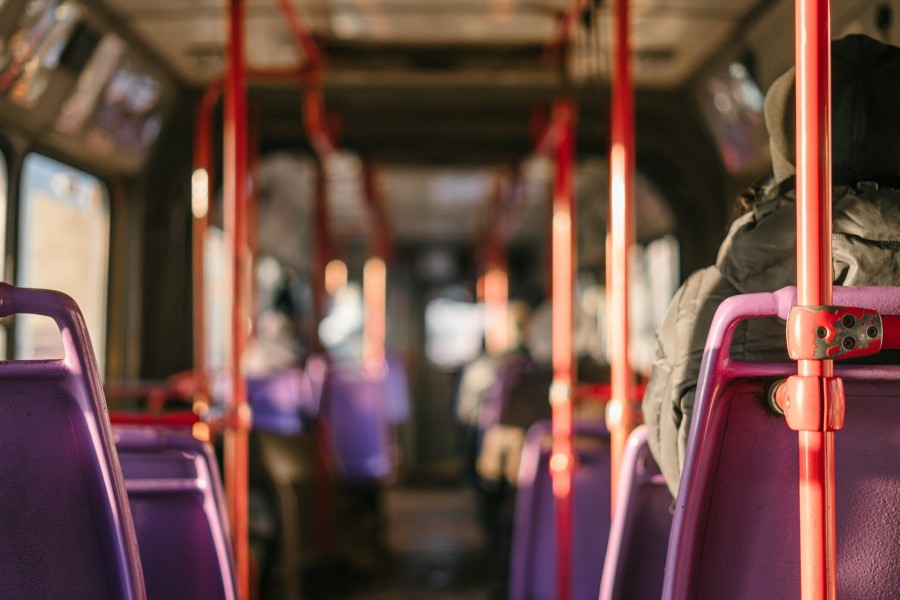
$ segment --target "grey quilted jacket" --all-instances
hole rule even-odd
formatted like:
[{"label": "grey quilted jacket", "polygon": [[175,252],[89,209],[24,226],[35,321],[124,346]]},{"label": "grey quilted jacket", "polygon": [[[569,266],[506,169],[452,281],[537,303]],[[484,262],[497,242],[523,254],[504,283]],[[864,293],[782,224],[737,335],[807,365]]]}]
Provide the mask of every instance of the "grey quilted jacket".
[{"label": "grey quilted jacket", "polygon": [[[793,69],[774,82],[766,96],[765,114],[776,181],[780,181],[759,195],[751,211],[736,219],[720,249],[715,265],[692,274],[678,290],[657,333],[657,352],[643,402],[643,413],[649,432],[649,445],[673,493],[677,495],[694,405],[694,397],[706,338],[715,312],[722,300],[736,294],[776,290],[796,282],[795,225],[795,197],[793,189]],[[838,286],[900,285],[900,129],[900,50],[863,36],[850,36],[832,43],[833,151],[833,277]],[[749,322],[737,330],[731,351],[734,358],[753,360],[786,360],[784,323],[770,319]]]}]

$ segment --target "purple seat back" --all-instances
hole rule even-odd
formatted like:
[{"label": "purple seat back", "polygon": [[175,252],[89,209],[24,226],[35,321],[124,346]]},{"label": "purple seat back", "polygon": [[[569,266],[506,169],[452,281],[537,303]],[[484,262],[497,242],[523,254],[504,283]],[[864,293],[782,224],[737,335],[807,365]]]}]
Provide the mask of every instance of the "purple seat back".
[{"label": "purple seat back", "polygon": [[[522,455],[516,501],[509,588],[511,600],[552,600],[556,595],[556,553],[554,503],[549,466],[551,425],[549,421],[540,421],[528,430]],[[572,564],[572,597],[576,600],[597,598],[610,524],[610,488],[609,435],[602,422],[577,422],[574,426],[574,450],[578,461],[573,487],[574,502]]]},{"label": "purple seat back", "polygon": [[384,377],[385,393],[385,405],[388,421],[393,424],[401,424],[407,422],[410,416],[410,397],[408,375],[405,362],[401,354],[394,352],[388,352],[386,359],[387,370]]},{"label": "purple seat back", "polygon": [[527,356],[523,355],[510,358],[499,366],[496,373],[496,379],[485,395],[482,408],[479,417],[479,427],[484,431],[499,423],[512,391],[527,374],[534,370],[536,364]]},{"label": "purple seat back", "polygon": [[303,431],[303,417],[312,417],[318,414],[320,394],[314,394],[302,368],[288,368],[264,377],[249,377],[247,381],[248,399],[253,410],[253,428],[261,431],[283,435],[297,435]]},{"label": "purple seat back", "polygon": [[384,399],[384,384],[381,378],[369,378],[352,367],[338,367],[331,370],[326,381],[325,398],[325,411],[331,430],[334,465],[338,474],[345,479],[362,480],[381,480],[390,476],[393,468],[390,434]]},{"label": "purple seat back", "polygon": [[[796,433],[788,428],[783,418],[764,408],[767,389],[774,380],[797,372],[795,364],[747,363],[731,360],[728,350],[735,325],[746,318],[775,315],[785,318],[796,295],[792,287],[775,293],[739,296],[722,302],[714,320],[706,346],[685,467],[670,541],[664,598],[799,598],[798,454]],[[835,372],[845,380],[846,414],[844,429],[835,434],[838,598],[898,598],[900,589],[900,473],[897,425],[900,415],[900,366],[837,364]],[[883,314],[900,314],[900,288],[834,288],[834,304],[876,309]]]},{"label": "purple seat back", "polygon": [[222,486],[216,462],[208,446],[185,433],[141,427],[121,427],[113,429],[138,538],[148,598],[152,600],[234,600],[236,596],[233,559],[230,545]]},{"label": "purple seat back", "polygon": [[667,548],[672,521],[670,510],[672,498],[665,481],[649,451],[646,427],[642,426],[634,430],[628,440],[622,465],[617,498],[617,510],[611,525],[600,590],[600,600],[657,600],[661,597]]},{"label": "purple seat back", "polygon": [[15,288],[0,282],[0,318],[19,312],[53,317],[62,334],[64,359],[0,362],[0,540],[0,596],[12,598],[39,598],[146,599],[136,538],[121,473],[112,438],[99,373],[82,316],[72,298],[56,292]]},{"label": "purple seat back", "polygon": [[310,397],[311,406],[315,406],[317,415],[321,407],[325,387],[330,368],[329,360],[326,354],[313,354],[308,357],[304,367],[305,380],[307,384]]}]

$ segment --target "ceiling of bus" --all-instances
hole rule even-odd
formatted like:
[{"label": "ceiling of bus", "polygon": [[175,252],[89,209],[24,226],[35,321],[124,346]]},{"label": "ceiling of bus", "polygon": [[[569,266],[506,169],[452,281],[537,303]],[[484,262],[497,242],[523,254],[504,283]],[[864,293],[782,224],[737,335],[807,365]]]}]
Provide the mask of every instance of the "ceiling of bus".
[{"label": "ceiling of bus", "polygon": [[[446,66],[459,46],[478,47],[487,62],[513,48],[539,48],[553,41],[560,34],[559,17],[571,0],[293,0],[310,28],[332,57],[327,77],[335,80],[407,80],[417,84],[446,82],[463,77],[475,78],[493,73],[493,84],[536,80],[553,84],[553,71],[535,55],[531,65],[512,62],[507,71],[478,69],[478,64]],[[671,86],[681,84],[710,56],[752,10],[759,0],[634,0],[635,77],[638,85]],[[225,33],[225,2],[221,0],[107,0],[110,7],[186,80],[200,85],[221,73]],[[248,63],[257,69],[296,67],[302,62],[275,0],[249,0],[247,5]],[[575,28],[576,48],[572,58],[575,73],[607,73],[606,47],[610,36],[607,2],[598,2],[596,26],[589,31],[583,24]],[[350,61],[341,60],[346,48],[364,49],[370,55],[402,45],[402,61],[395,52],[387,52],[384,62],[373,71],[371,56],[366,74]],[[434,49],[444,49],[446,60],[434,61]],[[415,59],[420,55],[433,61],[431,69]],[[588,57],[588,48],[599,49]]]},{"label": "ceiling of bus", "polygon": [[[551,101],[560,84],[558,65],[546,58],[546,50],[561,34],[560,18],[572,0],[292,0],[328,57],[324,82],[326,104],[340,115],[343,147],[380,164],[380,187],[395,239],[401,243],[456,243],[474,240],[484,228],[488,205],[502,164],[526,158],[533,142],[529,128],[533,108]],[[635,80],[638,86],[660,93],[678,89],[768,0],[632,0]],[[221,75],[226,37],[226,0],[102,0],[188,84],[199,87]],[[291,69],[304,63],[275,0],[247,0],[247,62],[253,69]],[[596,84],[607,79],[611,1],[584,2],[595,9],[576,21],[567,69],[582,92],[596,95]],[[251,90],[250,103],[261,107],[260,137],[264,151],[308,152],[300,118],[301,92],[295,85],[269,85]],[[335,234],[346,239],[372,233],[360,230],[368,222],[357,177],[338,176],[330,194]],[[513,232],[518,239],[533,239],[543,234],[548,191],[526,163],[524,188]],[[582,102],[579,148],[600,154],[607,120],[600,101]],[[336,168],[360,171],[352,160]],[[603,231],[603,215],[591,228]],[[605,183],[595,193],[604,195]]]}]

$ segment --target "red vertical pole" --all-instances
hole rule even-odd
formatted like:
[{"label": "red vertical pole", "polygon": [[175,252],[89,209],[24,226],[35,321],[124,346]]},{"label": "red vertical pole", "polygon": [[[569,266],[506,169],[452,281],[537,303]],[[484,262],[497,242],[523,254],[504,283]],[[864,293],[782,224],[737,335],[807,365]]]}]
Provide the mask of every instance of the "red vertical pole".
[{"label": "red vertical pole", "polygon": [[611,369],[611,398],[607,408],[607,422],[611,435],[611,506],[614,513],[619,471],[628,435],[640,420],[634,402],[634,378],[629,359],[628,293],[629,289],[629,252],[634,242],[634,219],[633,196],[634,166],[634,116],[629,33],[630,24],[628,0],[616,0],[614,60],[610,146],[610,210],[607,266],[608,322]]},{"label": "red vertical pole", "polygon": [[[315,198],[313,215],[314,225],[314,257],[312,275],[312,325],[311,338],[314,351],[324,352],[319,335],[319,325],[324,315],[325,297],[325,268],[331,257],[329,215],[326,174],[321,158],[317,163]],[[326,559],[331,557],[333,550],[333,472],[330,460],[332,450],[329,429],[327,420],[320,415],[316,424],[315,439],[316,445],[315,476],[316,486],[314,499],[316,520],[314,531],[316,547],[321,558]]]},{"label": "red vertical pole", "polygon": [[325,299],[325,269],[331,257],[328,236],[329,221],[328,216],[327,187],[326,174],[321,158],[316,164],[316,179],[315,196],[313,210],[313,225],[314,247],[312,279],[312,326],[311,337],[313,349],[319,353],[323,350],[318,332],[318,327],[324,315]]},{"label": "red vertical pole", "polygon": [[[831,177],[830,0],[796,0],[796,49],[797,244],[798,306],[828,305],[832,303],[831,244]],[[823,423],[819,431],[799,431],[799,492],[802,599],[807,600],[832,599],[836,597],[835,521],[834,504],[834,433]],[[831,414],[833,396],[819,392],[825,389],[825,378],[833,376],[833,363],[829,360],[799,360],[798,376],[818,379],[819,387],[804,386],[813,396],[802,403],[820,407],[823,416]]]},{"label": "red vertical pole", "polygon": [[553,440],[550,465],[555,503],[557,590],[557,600],[571,600],[572,517],[573,511],[572,485],[575,465],[572,444],[572,391],[576,382],[572,347],[574,263],[573,190],[572,186],[573,170],[574,138],[573,132],[574,108],[570,100],[557,100],[554,107],[555,149],[556,169],[554,185],[552,224],[552,361],[554,376],[550,392]]},{"label": "red vertical pole", "polygon": [[249,477],[248,442],[250,419],[245,382],[241,372],[241,361],[247,334],[247,296],[249,273],[247,241],[247,171],[248,167],[246,91],[244,56],[244,0],[229,0],[229,45],[225,85],[224,170],[225,223],[231,244],[233,267],[233,286],[231,332],[231,357],[232,413],[224,441],[226,485],[234,537],[239,597],[245,600],[249,597],[249,583],[250,565],[248,527],[248,489]]},{"label": "red vertical pole", "polygon": [[504,240],[495,230],[488,233],[489,238],[486,253],[486,267],[483,278],[484,298],[487,319],[486,346],[489,353],[495,355],[499,355],[506,351],[510,345],[508,320],[509,298],[509,287],[507,254],[503,245]]}]

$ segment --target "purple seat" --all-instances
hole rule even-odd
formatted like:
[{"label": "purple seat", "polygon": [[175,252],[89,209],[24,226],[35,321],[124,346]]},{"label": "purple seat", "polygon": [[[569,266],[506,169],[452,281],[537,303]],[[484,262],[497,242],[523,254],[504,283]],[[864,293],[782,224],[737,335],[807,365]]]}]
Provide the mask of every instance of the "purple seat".
[{"label": "purple seat", "polygon": [[411,408],[408,376],[404,358],[397,352],[388,352],[386,359],[387,370],[385,374],[385,401],[388,421],[393,424],[402,424],[409,420]]},{"label": "purple seat", "polygon": [[617,498],[617,511],[611,525],[600,590],[600,600],[659,600],[662,591],[665,561],[672,520],[670,509],[672,498],[664,479],[649,451],[646,428],[642,425],[629,436],[622,465]]},{"label": "purple seat", "polygon": [[299,435],[303,430],[303,417],[317,416],[319,395],[314,395],[302,368],[289,368],[265,377],[249,377],[247,381],[248,399],[253,410],[253,428],[261,431],[283,435]]},{"label": "purple seat", "polygon": [[334,467],[341,478],[353,480],[383,480],[391,475],[393,467],[390,433],[384,399],[384,384],[382,378],[369,378],[352,367],[338,367],[332,369],[326,381],[325,390],[325,411],[331,430]]},{"label": "purple seat", "polygon": [[322,405],[322,400],[325,386],[330,369],[330,364],[327,355],[323,354],[313,354],[308,357],[304,366],[304,375],[310,397],[311,406],[315,406],[317,415]]},{"label": "purple seat", "polygon": [[479,417],[479,428],[484,431],[499,423],[514,388],[521,382],[524,377],[535,369],[535,364],[527,355],[513,357],[501,365],[497,370],[495,381],[485,395],[482,408]]},{"label": "purple seat", "polygon": [[[725,301],[718,310],[707,341],[684,472],[669,546],[664,598],[718,599],[799,598],[798,454],[797,433],[789,429],[783,418],[766,409],[766,394],[771,382],[796,372],[795,364],[751,363],[732,361],[728,351],[736,322],[749,318],[772,315],[785,316],[796,295],[792,287],[775,293],[740,296]],[[838,594],[839,598],[900,598],[900,461],[898,455],[900,408],[900,366],[836,364],[836,371],[844,380],[846,399],[845,427],[835,434]],[[900,315],[900,288],[834,288],[834,304],[875,309],[884,314]]]},{"label": "purple seat", "polygon": [[[511,600],[552,600],[556,594],[554,502],[549,466],[551,426],[550,421],[540,421],[529,429],[522,454],[516,502],[509,590]],[[574,500],[572,561],[572,597],[576,600],[593,600],[597,598],[610,524],[610,488],[609,435],[602,422],[577,422],[574,426],[574,450],[578,461],[573,488]]]},{"label": "purple seat", "polygon": [[233,600],[236,596],[233,561],[222,487],[215,459],[207,445],[185,433],[142,427],[121,426],[113,429],[137,534],[148,598],[152,600]]},{"label": "purple seat", "polygon": [[43,315],[54,319],[62,334],[64,358],[57,360],[13,361],[0,363],[0,526],[0,596],[11,598],[39,598],[146,599],[137,543],[122,477],[112,438],[99,373],[83,318],[72,298],[56,292],[15,288],[0,282],[0,317],[21,313]]}]

